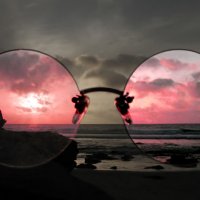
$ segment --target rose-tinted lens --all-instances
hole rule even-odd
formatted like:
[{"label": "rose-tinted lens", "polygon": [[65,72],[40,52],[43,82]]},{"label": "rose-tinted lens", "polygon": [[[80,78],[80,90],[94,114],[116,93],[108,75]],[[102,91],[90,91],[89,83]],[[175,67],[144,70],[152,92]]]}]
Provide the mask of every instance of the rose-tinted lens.
[{"label": "rose-tinted lens", "polygon": [[132,125],[126,125],[131,138],[139,147],[142,150],[155,159],[160,161],[178,165],[182,164],[186,165],[195,164],[198,160],[200,153],[200,54],[194,52],[183,50],[172,50],[157,54],[147,60],[138,67],[132,75],[127,85],[126,86],[124,94],[128,92],[130,96],[135,96],[133,102],[129,104],[130,108],[129,113],[132,119]]},{"label": "rose-tinted lens", "polygon": [[75,135],[78,124],[73,124],[73,117],[76,110],[72,101],[73,97],[80,94],[76,84],[71,75],[58,61],[47,55],[39,52],[28,50],[15,50],[0,54],[0,108],[1,112],[0,117],[0,145],[1,149],[0,154],[0,163],[9,166],[23,167],[37,165],[44,163],[53,158],[65,149],[69,143],[68,137],[72,139]]}]

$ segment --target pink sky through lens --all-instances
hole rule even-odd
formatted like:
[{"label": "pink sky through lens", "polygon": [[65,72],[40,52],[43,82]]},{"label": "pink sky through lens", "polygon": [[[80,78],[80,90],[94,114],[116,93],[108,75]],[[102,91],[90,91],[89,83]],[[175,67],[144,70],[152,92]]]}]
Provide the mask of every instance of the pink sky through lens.
[{"label": "pink sky through lens", "polygon": [[4,53],[0,55],[0,94],[1,98],[0,103],[0,108],[8,124],[72,124],[72,117],[75,112],[74,105],[70,99],[79,93],[77,86],[70,74],[61,64],[52,58],[39,52],[24,50],[17,50]]},{"label": "pink sky through lens", "polygon": [[130,109],[131,115],[135,124],[139,123],[146,124],[157,124],[196,123],[200,123],[200,54],[193,52],[181,50],[173,50],[158,54],[150,58],[140,65],[132,75],[126,87],[125,92],[128,92],[135,97]]}]

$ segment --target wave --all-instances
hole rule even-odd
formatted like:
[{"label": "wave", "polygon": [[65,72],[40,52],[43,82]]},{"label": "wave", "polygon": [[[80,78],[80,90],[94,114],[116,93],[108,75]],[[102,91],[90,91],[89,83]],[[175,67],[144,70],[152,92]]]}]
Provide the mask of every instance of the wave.
[{"label": "wave", "polygon": [[48,125],[42,124],[38,125],[8,124],[5,128],[9,130],[13,130],[22,131],[22,130],[29,131],[50,131],[57,132],[67,137],[73,137],[75,136],[79,138],[106,138],[111,139],[115,138],[118,139],[125,139],[129,138],[138,139],[200,139],[200,124],[194,125],[166,125],[137,125],[129,126],[126,132],[124,125],[91,125],[93,124],[87,125],[81,125],[78,131],[78,126],[72,125]]}]

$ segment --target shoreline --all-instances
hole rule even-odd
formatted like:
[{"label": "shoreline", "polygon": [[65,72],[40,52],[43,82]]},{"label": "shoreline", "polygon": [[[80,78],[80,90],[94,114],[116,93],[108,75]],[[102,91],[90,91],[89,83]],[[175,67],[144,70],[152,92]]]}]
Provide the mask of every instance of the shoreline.
[{"label": "shoreline", "polygon": [[[134,156],[133,160],[128,161],[124,161],[120,159],[108,160],[101,160],[101,162],[92,165],[96,166],[96,169],[80,169],[80,170],[106,171],[116,171],[124,172],[122,171],[131,172],[154,172],[158,171],[169,172],[179,172],[196,171],[200,171],[200,164],[199,162],[196,166],[184,165],[186,166],[181,166],[163,163],[160,163],[160,162],[146,156],[142,155]],[[79,165],[85,163],[85,162],[84,158],[80,159],[76,160],[77,165]],[[79,168],[75,168],[74,170],[79,170],[79,169]]]}]

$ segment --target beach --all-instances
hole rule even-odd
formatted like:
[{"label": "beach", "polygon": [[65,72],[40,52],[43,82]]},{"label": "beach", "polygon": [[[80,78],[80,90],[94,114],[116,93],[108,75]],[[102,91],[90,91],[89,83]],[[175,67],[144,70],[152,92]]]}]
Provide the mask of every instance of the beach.
[{"label": "beach", "polygon": [[[180,199],[184,200],[189,199],[195,200],[200,198],[199,182],[200,178],[200,163],[180,163],[183,165],[174,165],[162,163],[141,151],[137,146],[132,143],[126,133],[125,129],[115,126],[96,126],[92,125],[81,127],[72,143],[72,148],[67,147],[60,155],[41,165],[33,167],[19,168],[0,166],[0,187],[1,199],[57,199],[79,199],[129,200],[136,199],[134,200],[176,199]],[[45,138],[46,143],[44,147],[40,146],[40,152],[42,152],[42,148],[48,149],[53,145],[54,137],[60,140],[63,136],[59,137],[46,131],[42,138]],[[33,156],[35,146],[30,146]],[[52,136],[48,144],[48,133]],[[6,153],[1,150],[1,157]],[[76,161],[76,168],[73,162],[71,161]],[[63,142],[61,147],[67,143]],[[25,155],[29,152],[22,152]],[[6,143],[6,148],[10,145]],[[38,156],[38,147],[36,152]],[[21,135],[24,137],[25,132]],[[165,147],[169,147],[168,143]],[[158,153],[162,153],[161,149]],[[70,162],[66,162],[67,158]],[[36,138],[40,137],[38,134]],[[171,147],[173,150],[173,144]]]}]

